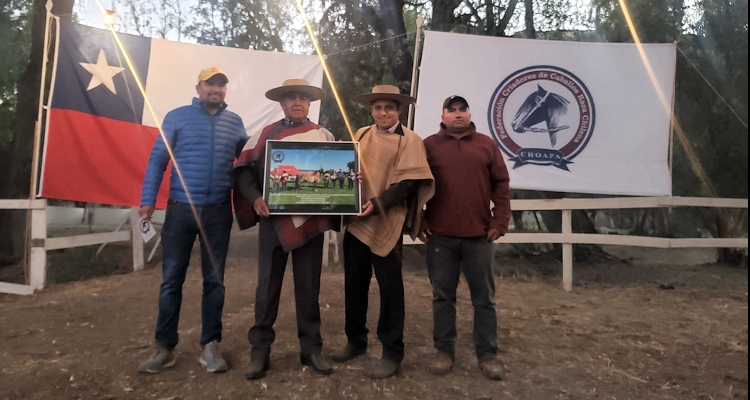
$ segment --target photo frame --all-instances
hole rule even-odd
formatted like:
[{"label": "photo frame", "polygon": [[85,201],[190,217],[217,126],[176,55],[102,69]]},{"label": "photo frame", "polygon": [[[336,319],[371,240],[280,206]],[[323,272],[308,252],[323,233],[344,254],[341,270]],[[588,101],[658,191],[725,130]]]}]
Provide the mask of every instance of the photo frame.
[{"label": "photo frame", "polygon": [[360,183],[357,178],[360,168],[358,143],[353,142],[268,140],[266,144],[265,171],[264,175],[263,196],[271,214],[280,215],[355,215],[361,213]]}]

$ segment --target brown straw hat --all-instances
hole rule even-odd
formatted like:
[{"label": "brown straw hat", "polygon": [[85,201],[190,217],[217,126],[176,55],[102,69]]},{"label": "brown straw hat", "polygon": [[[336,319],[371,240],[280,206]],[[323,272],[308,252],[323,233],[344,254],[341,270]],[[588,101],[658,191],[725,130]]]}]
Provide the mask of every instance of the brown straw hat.
[{"label": "brown straw hat", "polygon": [[371,93],[360,94],[354,97],[354,100],[363,104],[369,105],[378,100],[392,100],[404,105],[408,105],[414,103],[416,99],[407,95],[401,94],[398,87],[390,85],[379,85],[373,87]]},{"label": "brown straw hat", "polygon": [[302,93],[306,95],[310,101],[316,101],[322,99],[325,95],[323,89],[310,85],[305,79],[286,79],[281,86],[268,90],[265,94],[266,98],[275,101],[281,101],[284,95],[291,93]]}]

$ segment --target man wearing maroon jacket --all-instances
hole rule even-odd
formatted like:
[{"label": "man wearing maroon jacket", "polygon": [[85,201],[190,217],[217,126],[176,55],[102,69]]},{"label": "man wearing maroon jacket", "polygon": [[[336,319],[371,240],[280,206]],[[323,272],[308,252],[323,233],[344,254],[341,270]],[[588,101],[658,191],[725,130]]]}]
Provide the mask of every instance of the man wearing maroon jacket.
[{"label": "man wearing maroon jacket", "polygon": [[488,379],[502,380],[502,366],[497,357],[497,327],[493,265],[494,241],[507,232],[510,215],[510,195],[508,171],[498,147],[490,137],[476,132],[466,99],[459,96],[451,96],[444,101],[440,131],[424,140],[429,165],[434,176],[436,187],[435,195],[429,200],[420,228],[420,239],[427,244],[427,260],[429,276],[433,290],[434,344],[437,352],[430,366],[431,372],[437,375],[447,374],[452,368],[455,355],[456,326],[456,293],[461,269],[470,290],[474,314],[473,339],[480,369]]}]

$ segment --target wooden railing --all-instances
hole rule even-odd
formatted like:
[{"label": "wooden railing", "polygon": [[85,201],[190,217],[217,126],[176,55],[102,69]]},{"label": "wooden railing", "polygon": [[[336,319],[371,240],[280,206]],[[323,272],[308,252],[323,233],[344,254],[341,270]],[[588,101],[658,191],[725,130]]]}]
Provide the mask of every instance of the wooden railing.
[{"label": "wooden railing", "polygon": [[[624,235],[572,233],[572,210],[634,209],[645,208],[702,207],[748,209],[748,199],[668,197],[636,197],[628,198],[526,200],[511,200],[511,209],[515,211],[529,211],[562,210],[562,233],[510,233],[499,239],[496,243],[562,243],[563,257],[562,286],[565,291],[573,291],[573,244],[617,245],[662,248],[685,248],[689,247],[718,248],[748,248],[748,238],[665,238]],[[0,200],[0,209],[13,209],[28,210],[31,214],[31,239],[28,280],[27,284],[17,284],[0,282],[0,293],[29,294],[45,286],[47,251],[51,250],[121,241],[132,241],[133,261],[134,270],[142,269],[144,265],[143,243],[138,230],[138,220],[137,207],[130,210],[131,229],[120,231],[53,238],[47,237],[47,200]],[[420,243],[404,236],[404,245]],[[331,235],[326,235],[326,250],[329,242],[337,242]]]},{"label": "wooden railing", "polygon": [[[143,245],[138,228],[138,219],[137,208],[131,209],[131,230],[89,234],[61,237],[47,237],[47,201],[43,199],[39,200],[0,200],[0,209],[28,210],[31,214],[30,218],[31,230],[31,240],[27,266],[28,270],[28,282],[24,284],[17,284],[5,282],[0,282],[0,293],[5,293],[25,295],[31,294],[36,290],[42,289],[45,285],[46,277],[47,251],[121,241],[132,241],[133,265],[135,271],[144,268]],[[139,240],[132,240],[133,236]]]},{"label": "wooden railing", "polygon": [[[511,209],[515,211],[535,211],[562,210],[562,233],[509,233],[495,242],[498,243],[551,243],[562,244],[563,255],[562,288],[567,291],[573,291],[573,244],[617,245],[662,248],[748,248],[748,238],[668,238],[625,235],[572,233],[572,210],[632,209],[687,207],[702,207],[748,209],[748,199],[673,197],[629,197],[623,198],[574,199],[571,198],[542,200],[511,200]],[[404,244],[422,243],[405,236]]]}]

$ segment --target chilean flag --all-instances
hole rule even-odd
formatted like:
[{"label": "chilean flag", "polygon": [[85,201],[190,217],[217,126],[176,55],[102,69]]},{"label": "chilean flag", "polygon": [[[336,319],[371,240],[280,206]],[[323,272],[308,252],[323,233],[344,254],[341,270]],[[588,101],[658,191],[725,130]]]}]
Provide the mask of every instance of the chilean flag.
[{"label": "chilean flag", "polygon": [[[138,206],[149,154],[158,134],[161,120],[172,109],[189,104],[196,95],[195,88],[199,71],[210,66],[220,67],[229,78],[227,99],[228,109],[242,116],[248,135],[259,134],[263,127],[282,118],[283,114],[278,104],[265,98],[264,93],[289,78],[302,78],[316,86],[322,85],[323,69],[318,57],[182,43],[117,33],[118,42],[112,32],[60,20],[56,55],[47,116],[42,170],[39,191],[39,197],[128,206]],[[168,170],[163,181],[157,206],[164,206],[168,189]],[[319,113],[319,102],[313,102],[310,109],[310,118],[314,120]],[[143,86],[143,91],[138,87],[136,75]]]}]

